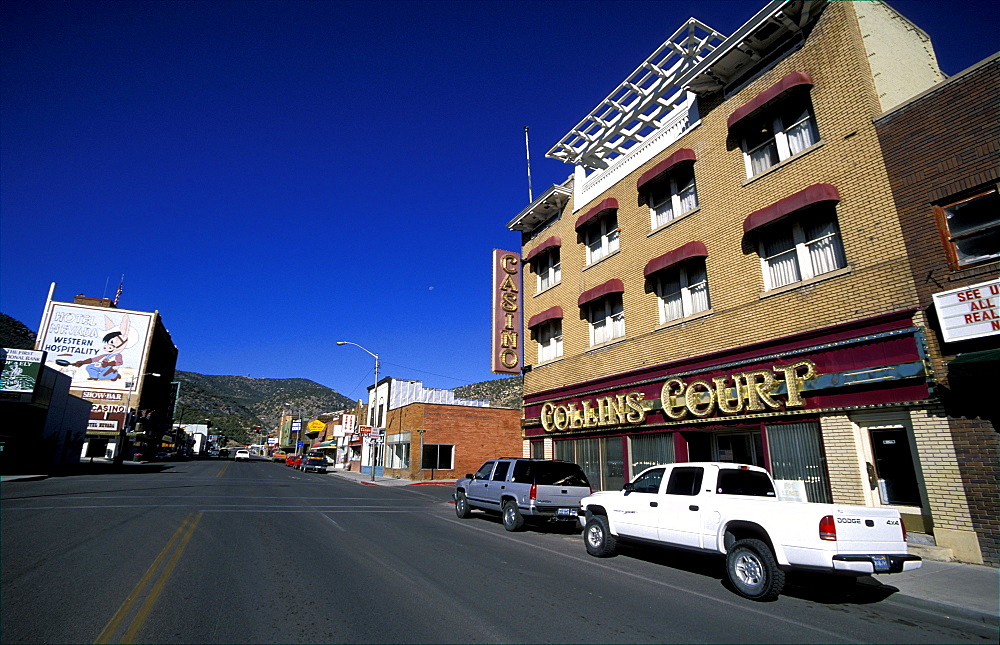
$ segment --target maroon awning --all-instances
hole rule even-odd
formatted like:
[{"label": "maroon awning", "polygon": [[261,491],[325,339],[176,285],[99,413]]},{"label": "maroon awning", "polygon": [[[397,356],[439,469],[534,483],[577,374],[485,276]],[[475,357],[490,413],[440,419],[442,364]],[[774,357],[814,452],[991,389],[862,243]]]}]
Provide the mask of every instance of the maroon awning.
[{"label": "maroon awning", "polygon": [[597,217],[610,210],[617,210],[619,207],[618,201],[614,198],[606,198],[589,210],[576,221],[575,229],[578,230]]},{"label": "maroon awning", "polygon": [[622,280],[618,279],[611,279],[606,282],[582,293],[578,299],[578,306],[582,306],[588,303],[610,294],[615,293],[624,293],[624,286]]},{"label": "maroon awning", "polygon": [[805,72],[790,72],[776,83],[733,112],[728,118],[727,123],[730,129],[741,121],[754,113],[785,93],[796,87],[810,87],[814,84],[810,75]]},{"label": "maroon awning", "polygon": [[700,241],[691,241],[669,252],[650,260],[645,267],[644,274],[647,278],[657,272],[668,268],[688,259],[696,257],[707,257],[707,249],[704,243]]},{"label": "maroon awning", "polygon": [[559,306],[554,306],[533,316],[529,319],[527,327],[532,328],[542,324],[551,320],[559,319],[563,319],[563,309]]},{"label": "maroon awning", "polygon": [[636,184],[637,190],[641,190],[644,186],[679,164],[683,162],[693,162],[697,160],[695,152],[691,149],[683,148],[673,153],[669,157],[653,166],[653,167],[641,175]]},{"label": "maroon awning", "polygon": [[551,236],[537,246],[523,258],[523,262],[529,262],[546,251],[554,247],[561,247],[561,238],[557,236]]},{"label": "maroon awning", "polygon": [[838,189],[831,184],[817,183],[752,213],[744,220],[743,227],[745,234],[749,232],[779,219],[789,214],[816,203],[828,201],[839,202],[840,198]]}]

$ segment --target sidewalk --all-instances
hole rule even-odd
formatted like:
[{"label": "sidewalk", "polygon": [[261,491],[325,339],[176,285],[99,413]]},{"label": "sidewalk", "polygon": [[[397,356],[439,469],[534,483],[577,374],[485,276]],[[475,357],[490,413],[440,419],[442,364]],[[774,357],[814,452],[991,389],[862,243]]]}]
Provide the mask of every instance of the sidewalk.
[{"label": "sidewalk", "polygon": [[[924,558],[922,567],[917,570],[903,573],[863,578],[860,583],[876,587],[887,586],[898,590],[889,597],[895,600],[921,608],[941,610],[943,606],[950,615],[997,626],[1000,602],[1000,570],[992,567],[954,562],[942,562]],[[328,474],[366,485],[391,486],[444,485],[453,486],[456,480],[440,480],[421,482],[376,476],[373,480],[371,475],[340,470],[330,470]]]}]

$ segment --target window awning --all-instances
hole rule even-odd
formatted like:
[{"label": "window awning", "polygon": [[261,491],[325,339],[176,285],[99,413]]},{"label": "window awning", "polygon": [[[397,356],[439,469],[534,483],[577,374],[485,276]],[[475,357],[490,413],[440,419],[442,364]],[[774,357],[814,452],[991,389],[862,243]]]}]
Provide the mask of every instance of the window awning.
[{"label": "window awning", "polygon": [[743,226],[744,232],[748,233],[760,227],[778,220],[794,212],[817,203],[829,201],[836,203],[840,201],[839,191],[834,185],[823,183],[818,183],[810,186],[798,192],[750,214],[744,221]]},{"label": "window awning", "polygon": [[538,245],[523,258],[523,262],[530,262],[535,258],[552,248],[556,248],[561,246],[561,238],[557,236],[551,236]]},{"label": "window awning", "polygon": [[531,317],[528,322],[527,327],[532,328],[549,321],[563,318],[563,309],[559,306],[554,306]]},{"label": "window awning", "polygon": [[611,279],[602,284],[583,292],[578,299],[578,306],[582,306],[593,301],[610,294],[624,292],[624,286],[622,280],[618,279]]},{"label": "window awning", "polygon": [[637,190],[642,190],[644,186],[663,175],[682,162],[693,162],[697,160],[695,152],[687,148],[683,148],[673,153],[666,159],[658,163],[641,175],[636,184]]},{"label": "window awning", "polygon": [[772,86],[762,92],[732,113],[727,120],[727,125],[731,129],[738,123],[756,112],[784,94],[797,87],[810,87],[814,85],[810,75],[805,72],[791,72],[785,76]]},{"label": "window awning", "polygon": [[645,267],[644,274],[647,278],[654,274],[677,264],[688,259],[698,257],[707,257],[707,249],[704,243],[700,241],[692,241],[649,261]]},{"label": "window awning", "polygon": [[577,220],[575,227],[576,231],[580,229],[590,222],[608,211],[613,210],[617,211],[619,207],[618,201],[614,198],[606,198],[589,210]]}]

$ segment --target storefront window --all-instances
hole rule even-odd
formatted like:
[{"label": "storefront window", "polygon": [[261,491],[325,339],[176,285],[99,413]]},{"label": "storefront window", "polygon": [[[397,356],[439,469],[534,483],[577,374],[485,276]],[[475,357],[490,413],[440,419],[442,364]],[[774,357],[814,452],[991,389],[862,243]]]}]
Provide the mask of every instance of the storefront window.
[{"label": "storefront window", "polygon": [[713,457],[715,461],[764,466],[763,445],[762,436],[759,431],[713,435],[714,443]]},{"label": "storefront window", "polygon": [[675,461],[673,441],[673,433],[657,433],[630,437],[630,442],[631,480],[645,469],[655,465],[672,463]]},{"label": "storefront window", "polygon": [[801,481],[804,485],[807,502],[832,503],[826,469],[826,463],[821,444],[819,424],[815,422],[790,424],[768,425],[766,429],[772,477],[776,480]]}]

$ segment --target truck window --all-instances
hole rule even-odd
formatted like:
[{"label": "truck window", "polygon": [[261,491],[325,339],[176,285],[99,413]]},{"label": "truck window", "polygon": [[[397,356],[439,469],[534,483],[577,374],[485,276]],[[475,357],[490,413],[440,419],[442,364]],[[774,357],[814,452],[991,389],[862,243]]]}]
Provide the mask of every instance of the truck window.
[{"label": "truck window", "polygon": [[717,493],[722,494],[752,496],[775,497],[775,492],[770,477],[765,473],[758,471],[735,469],[721,469],[719,472]]},{"label": "truck window", "polygon": [[589,486],[589,481],[579,466],[573,463],[552,461],[554,462],[536,462],[532,464],[531,470],[534,479],[533,483],[540,485],[571,486]]},{"label": "truck window", "polygon": [[491,479],[494,481],[502,481],[506,480],[507,473],[510,466],[510,462],[501,461],[497,463]]},{"label": "truck window", "polygon": [[496,462],[490,461],[483,464],[478,471],[474,474],[473,479],[478,480],[485,480],[489,479],[495,463]]},{"label": "truck window", "polygon": [[667,494],[693,496],[699,493],[703,477],[703,468],[699,467],[677,467],[672,470],[665,493]]},{"label": "truck window", "polygon": [[661,468],[657,468],[645,472],[638,477],[632,484],[634,492],[653,493],[658,493],[665,469]]}]

